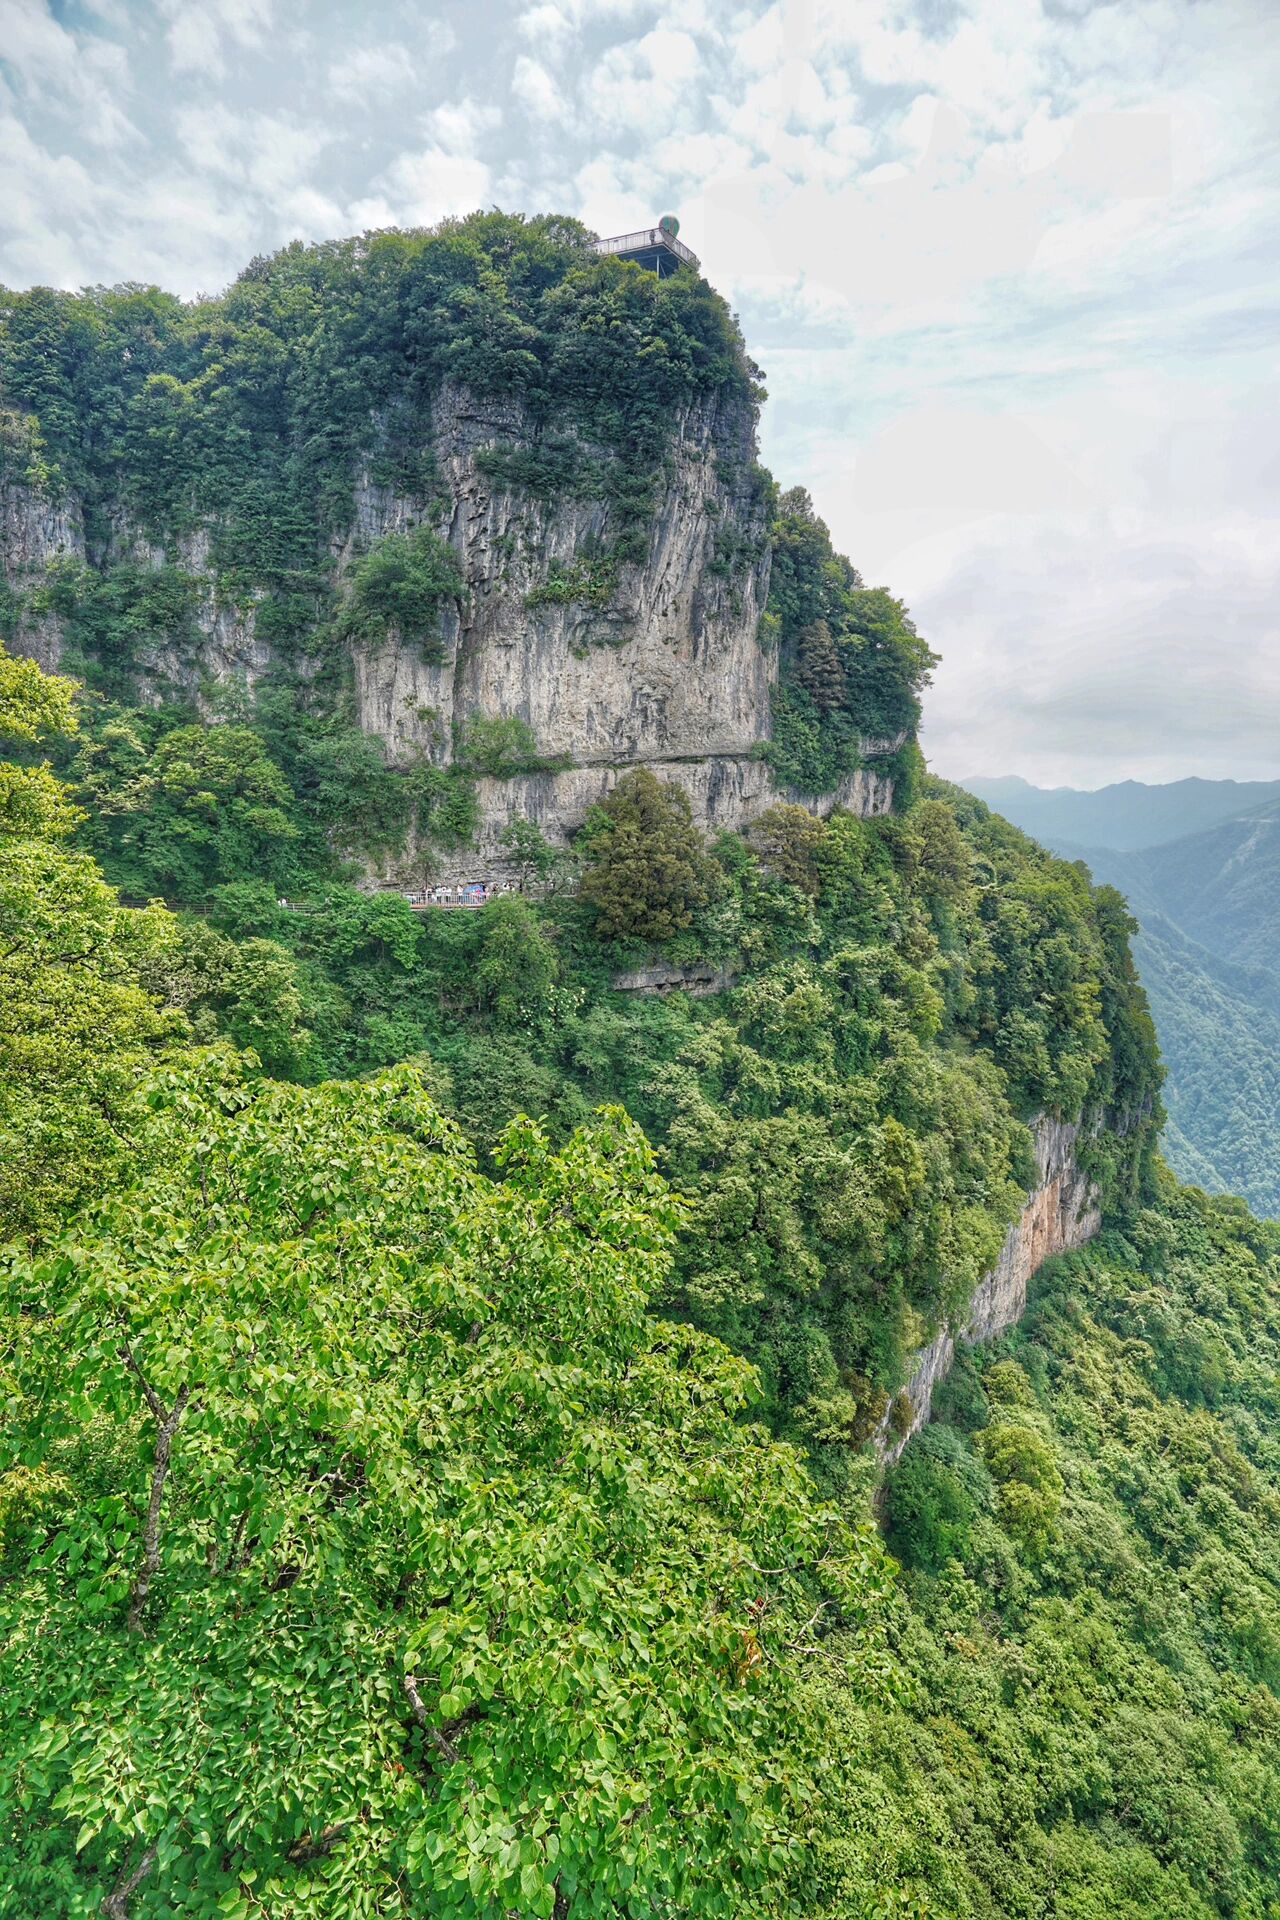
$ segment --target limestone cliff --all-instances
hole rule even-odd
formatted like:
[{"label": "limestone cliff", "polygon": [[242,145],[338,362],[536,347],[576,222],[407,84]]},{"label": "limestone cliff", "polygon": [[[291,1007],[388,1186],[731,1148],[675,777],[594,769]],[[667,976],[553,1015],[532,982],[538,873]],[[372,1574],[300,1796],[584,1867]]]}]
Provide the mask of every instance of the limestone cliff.
[{"label": "limestone cliff", "polygon": [[1097,1191],[1076,1158],[1080,1127],[1042,1115],[1032,1126],[1039,1176],[1019,1219],[1010,1227],[997,1264],[981,1281],[971,1297],[963,1326],[941,1329],[931,1342],[915,1355],[904,1392],[910,1404],[910,1419],[902,1432],[892,1428],[887,1414],[877,1434],[877,1447],[886,1463],[897,1460],[910,1437],[928,1423],[934,1390],[952,1369],[957,1344],[973,1346],[995,1338],[1019,1322],[1026,1306],[1028,1283],[1047,1258],[1083,1245],[1096,1234],[1101,1223]]},{"label": "limestone cliff", "polygon": [[[83,559],[85,551],[83,516],[78,500],[48,500],[20,479],[6,476],[0,469],[0,580],[20,598],[44,581],[49,567],[57,561]],[[36,660],[45,670],[53,670],[61,663],[62,639],[59,623],[52,614],[33,613],[24,617],[15,637],[17,650]]]},{"label": "limestone cliff", "polygon": [[[523,722],[546,770],[478,780],[480,823],[476,844],[465,853],[446,857],[414,848],[379,876],[392,883],[429,866],[441,877],[475,877],[502,866],[501,832],[514,817],[532,820],[554,840],[563,839],[626,769],[643,765],[686,789],[698,824],[710,831],[739,827],[778,797],[764,758],[778,655],[760,640],[770,567],[766,499],[754,483],[755,417],[753,405],[727,392],[704,395],[673,421],[670,448],[643,559],[611,568],[596,591],[574,591],[594,557],[607,553],[618,531],[606,452],[578,441],[583,467],[601,482],[541,496],[490,477],[505,459],[537,449],[538,432],[517,401],[485,399],[446,381],[432,401],[430,456],[441,484],[430,498],[415,498],[375,483],[372,459],[354,476],[352,518],[326,555],[339,604],[353,563],[386,535],[429,524],[449,542],[463,585],[432,638],[392,631],[380,642],[351,648],[350,671],[359,725],[382,739],[393,764],[450,763],[469,721],[477,717]],[[37,583],[55,558],[158,568],[169,562],[200,584],[190,633],[154,643],[143,662],[142,699],[176,688],[203,703],[210,687],[236,678],[251,685],[273,668],[272,650],[256,634],[254,603],[231,604],[219,593],[207,527],[160,547],[114,511],[94,551],[86,548],[83,512],[75,500],[54,506],[12,482],[0,498],[0,556],[6,577],[19,594]],[[838,804],[865,816],[890,810],[893,781],[873,766],[902,740],[864,741],[865,766],[810,805],[824,814]],[[57,621],[46,614],[21,626],[16,643],[53,667],[61,652]]]}]

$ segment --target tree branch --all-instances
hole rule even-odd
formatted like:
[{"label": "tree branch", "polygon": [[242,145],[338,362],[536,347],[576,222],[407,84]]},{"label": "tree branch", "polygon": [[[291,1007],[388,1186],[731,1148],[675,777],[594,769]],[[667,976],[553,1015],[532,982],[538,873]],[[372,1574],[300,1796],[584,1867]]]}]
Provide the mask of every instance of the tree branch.
[{"label": "tree branch", "polygon": [[152,1582],[160,1566],[159,1538],[161,1509],[170,1462],[173,1437],[191,1398],[191,1386],[184,1385],[168,1413],[143,1374],[126,1343],[123,1350],[126,1358],[141,1383],[148,1405],[157,1422],[157,1433],[151,1480],[150,1496],[143,1537],[144,1545],[143,1560],[131,1590],[127,1622],[130,1631],[140,1631],[143,1612]]},{"label": "tree branch", "polygon": [[403,1683],[415,1720],[448,1765],[458,1764],[463,1756],[446,1733],[432,1723],[421,1694],[418,1677],[406,1674]]},{"label": "tree branch", "polygon": [[306,1834],[287,1850],[286,1857],[292,1864],[302,1864],[332,1852],[341,1841],[352,1824],[352,1820],[344,1820],[327,1826],[317,1834]]},{"label": "tree branch", "polygon": [[107,1920],[127,1920],[130,1899],[143,1880],[149,1875],[157,1860],[157,1849],[153,1845],[145,1851],[137,1867],[128,1875],[123,1868],[112,1892],[103,1901],[101,1911]]},{"label": "tree branch", "polygon": [[122,1340],[120,1354],[139,1382],[148,1407],[158,1424],[162,1426],[166,1416],[163,1404],[145,1376],[127,1340]]}]

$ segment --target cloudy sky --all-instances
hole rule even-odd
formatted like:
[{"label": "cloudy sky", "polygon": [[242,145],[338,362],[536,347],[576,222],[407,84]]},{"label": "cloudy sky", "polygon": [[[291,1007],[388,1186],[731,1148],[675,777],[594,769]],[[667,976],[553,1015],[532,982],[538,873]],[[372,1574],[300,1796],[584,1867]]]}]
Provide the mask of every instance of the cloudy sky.
[{"label": "cloudy sky", "polygon": [[727,294],[768,377],[764,456],[783,484],[803,483],[865,578],[903,595],[944,660],[927,705],[926,747],[939,770],[1097,785],[1116,777],[1280,776],[1280,429],[1276,397],[1280,38],[1272,0],[683,0],[483,0],[334,5],[330,0],[0,0],[0,281],[16,286],[153,280],[187,295],[220,289],[250,257],[287,241],[432,220],[479,206],[568,211],[611,233],[675,210],[710,279]]}]

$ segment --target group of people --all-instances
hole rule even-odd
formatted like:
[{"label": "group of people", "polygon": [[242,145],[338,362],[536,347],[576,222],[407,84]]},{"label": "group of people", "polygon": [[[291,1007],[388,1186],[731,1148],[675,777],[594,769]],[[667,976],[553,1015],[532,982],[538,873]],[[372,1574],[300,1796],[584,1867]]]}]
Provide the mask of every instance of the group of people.
[{"label": "group of people", "polygon": [[470,882],[453,886],[439,885],[428,888],[404,890],[402,896],[414,909],[463,907],[478,908],[500,895],[515,890],[511,882]]}]

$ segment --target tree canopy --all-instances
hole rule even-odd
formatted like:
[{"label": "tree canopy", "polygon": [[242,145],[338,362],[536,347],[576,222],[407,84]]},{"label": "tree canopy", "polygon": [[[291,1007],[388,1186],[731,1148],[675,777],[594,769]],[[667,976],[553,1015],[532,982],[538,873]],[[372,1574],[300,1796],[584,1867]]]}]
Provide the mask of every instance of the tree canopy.
[{"label": "tree canopy", "polygon": [[509,1129],[492,1183],[408,1068],[369,1083],[304,1090],[248,1084],[219,1055],[154,1086],[152,1156],[145,1180],[98,1205],[67,1240],[5,1269],[8,1419],[0,1475],[0,1667],[8,1720],[0,1747],[0,1874],[3,1911],[230,1914],[430,1911],[434,1915],[780,1913],[802,1877],[807,1754],[794,1717],[797,1637],[815,1608],[875,1647],[884,1573],[812,1499],[799,1458],[738,1417],[752,1390],[750,1371],[705,1337],[646,1317],[679,1217],[640,1132],[617,1112],[555,1153],[530,1122]]}]

